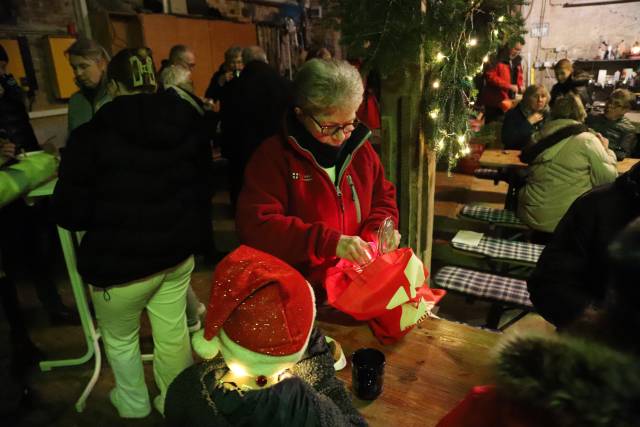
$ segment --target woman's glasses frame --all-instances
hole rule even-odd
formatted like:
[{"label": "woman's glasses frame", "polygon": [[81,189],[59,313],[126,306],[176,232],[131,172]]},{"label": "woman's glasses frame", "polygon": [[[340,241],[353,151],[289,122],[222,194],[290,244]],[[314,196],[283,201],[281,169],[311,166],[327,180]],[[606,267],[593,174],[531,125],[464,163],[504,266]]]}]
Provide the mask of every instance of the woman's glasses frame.
[{"label": "woman's glasses frame", "polygon": [[[305,112],[305,114],[319,127],[320,131],[323,136],[333,136],[337,135],[340,130],[343,134],[347,134],[353,132],[360,122],[356,117],[353,122],[342,125],[324,125],[317,120],[311,113]],[[352,129],[346,129],[350,127]]]}]

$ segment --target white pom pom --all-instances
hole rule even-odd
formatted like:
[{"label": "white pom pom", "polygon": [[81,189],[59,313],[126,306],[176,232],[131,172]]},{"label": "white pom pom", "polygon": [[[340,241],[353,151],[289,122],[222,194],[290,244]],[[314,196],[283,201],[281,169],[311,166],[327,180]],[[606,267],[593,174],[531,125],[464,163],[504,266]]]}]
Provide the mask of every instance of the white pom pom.
[{"label": "white pom pom", "polygon": [[208,340],[204,338],[204,329],[201,329],[193,334],[191,341],[193,349],[198,355],[204,359],[211,359],[216,356],[219,351],[218,339],[215,336],[212,340]]}]

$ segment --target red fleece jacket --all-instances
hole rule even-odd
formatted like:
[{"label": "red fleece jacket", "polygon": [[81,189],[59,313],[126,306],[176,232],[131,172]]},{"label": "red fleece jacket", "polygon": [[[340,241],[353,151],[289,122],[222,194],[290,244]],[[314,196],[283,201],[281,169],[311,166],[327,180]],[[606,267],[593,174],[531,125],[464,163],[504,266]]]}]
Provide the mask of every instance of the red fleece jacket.
[{"label": "red fleece jacket", "polygon": [[[511,73],[510,64],[503,62],[499,62],[494,66],[489,68],[485,73],[485,79],[486,83],[482,90],[481,101],[483,105],[504,109],[504,105],[501,101],[509,99],[509,91],[511,88]],[[522,65],[517,65],[517,85],[522,91],[523,87],[523,76]]]},{"label": "red fleece jacket", "polygon": [[375,241],[378,227],[386,217],[391,216],[398,224],[398,213],[395,196],[395,187],[384,176],[384,170],[376,153],[368,141],[364,140],[355,148],[336,175],[340,177],[338,186],[334,185],[328,175],[318,164],[310,153],[301,147],[293,137],[274,136],[263,142],[253,155],[245,171],[244,186],[237,203],[236,226],[242,243],[275,255],[296,268],[314,285],[322,284],[327,269],[337,263],[336,248],[341,235],[359,235],[366,241]]}]

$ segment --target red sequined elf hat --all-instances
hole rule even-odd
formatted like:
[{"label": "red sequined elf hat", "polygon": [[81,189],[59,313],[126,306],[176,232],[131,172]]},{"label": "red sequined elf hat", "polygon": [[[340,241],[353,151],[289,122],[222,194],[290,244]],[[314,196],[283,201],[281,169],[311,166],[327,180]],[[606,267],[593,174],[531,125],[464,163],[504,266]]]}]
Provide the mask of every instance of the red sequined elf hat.
[{"label": "red sequined elf hat", "polygon": [[225,257],[218,265],[214,273],[204,332],[200,331],[192,336],[193,349],[202,357],[208,359],[220,352],[228,366],[251,376],[270,376],[290,367],[300,360],[307,346],[315,316],[315,299],[311,286],[298,271],[276,257],[243,245]]}]

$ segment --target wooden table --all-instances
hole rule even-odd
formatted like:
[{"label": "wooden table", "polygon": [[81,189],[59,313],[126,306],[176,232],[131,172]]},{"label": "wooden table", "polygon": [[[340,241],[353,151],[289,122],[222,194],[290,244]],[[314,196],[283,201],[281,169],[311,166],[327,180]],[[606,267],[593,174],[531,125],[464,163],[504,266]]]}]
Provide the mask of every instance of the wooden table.
[{"label": "wooden table", "polygon": [[[482,154],[479,160],[480,165],[484,167],[503,167],[507,166],[520,167],[526,167],[527,165],[519,160],[520,150],[487,149]],[[619,173],[627,172],[633,166],[640,161],[638,158],[625,158],[624,160],[617,162],[617,168]]]},{"label": "wooden table", "polygon": [[[329,336],[339,341],[349,361],[352,352],[363,347],[371,347],[381,349],[386,355],[385,381],[382,395],[374,402],[365,402],[354,398],[356,406],[372,427],[381,426],[433,426],[464,397],[473,385],[491,383],[491,365],[494,358],[492,351],[501,334],[447,321],[427,318],[397,344],[386,346],[379,344],[367,326],[344,326],[319,322],[320,328]],[[351,389],[351,363],[337,374]]]}]

